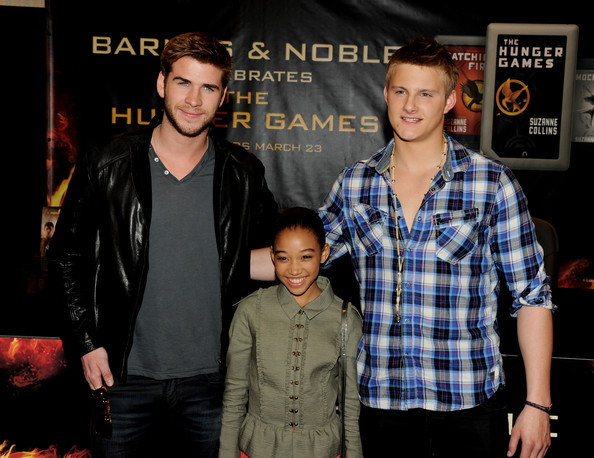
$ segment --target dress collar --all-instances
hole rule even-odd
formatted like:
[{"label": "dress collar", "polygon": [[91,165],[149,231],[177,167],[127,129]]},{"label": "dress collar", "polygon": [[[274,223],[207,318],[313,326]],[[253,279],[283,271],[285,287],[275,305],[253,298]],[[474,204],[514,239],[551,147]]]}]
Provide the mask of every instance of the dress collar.
[{"label": "dress collar", "polygon": [[316,281],[318,286],[323,292],[315,299],[303,307],[300,306],[295,299],[284,285],[280,284],[277,289],[277,297],[282,308],[286,315],[291,319],[302,310],[310,320],[314,318],[330,306],[334,300],[334,296],[330,281],[325,277],[319,275]]}]

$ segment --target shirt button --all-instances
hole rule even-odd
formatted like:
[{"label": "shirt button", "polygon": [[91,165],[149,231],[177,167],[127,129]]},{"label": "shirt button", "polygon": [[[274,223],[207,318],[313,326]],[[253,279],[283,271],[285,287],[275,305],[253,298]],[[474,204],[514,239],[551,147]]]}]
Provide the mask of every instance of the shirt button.
[{"label": "shirt button", "polygon": [[169,175],[170,172],[167,170],[165,170],[164,173],[165,175]]}]

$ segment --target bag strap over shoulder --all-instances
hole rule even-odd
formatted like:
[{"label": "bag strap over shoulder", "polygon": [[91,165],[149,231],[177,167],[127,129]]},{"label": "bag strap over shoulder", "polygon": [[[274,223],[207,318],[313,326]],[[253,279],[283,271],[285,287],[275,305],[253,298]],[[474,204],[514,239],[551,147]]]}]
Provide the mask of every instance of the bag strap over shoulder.
[{"label": "bag strap over shoulder", "polygon": [[340,457],[345,458],[346,454],[345,424],[344,417],[346,397],[346,347],[348,331],[347,317],[348,303],[345,299],[342,304],[341,321],[341,333],[340,340],[341,338],[340,362],[341,384],[341,429],[341,446]]}]

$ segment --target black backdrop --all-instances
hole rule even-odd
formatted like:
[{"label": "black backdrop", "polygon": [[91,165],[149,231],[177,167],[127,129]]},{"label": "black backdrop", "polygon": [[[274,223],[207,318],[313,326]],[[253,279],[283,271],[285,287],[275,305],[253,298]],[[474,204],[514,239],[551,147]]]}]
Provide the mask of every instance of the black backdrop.
[{"label": "black backdrop", "polygon": [[[370,1],[231,1],[205,5],[194,1],[104,2],[96,3],[54,0],[46,10],[0,6],[0,25],[3,55],[3,144],[5,151],[5,250],[8,269],[2,278],[6,298],[0,307],[0,335],[58,335],[57,313],[46,300],[42,276],[37,276],[41,208],[46,204],[55,184],[47,184],[46,153],[52,149],[52,131],[45,126],[55,127],[55,108],[64,109],[73,130],[68,142],[59,142],[59,152],[70,158],[96,137],[139,126],[123,123],[121,115],[112,123],[112,108],[119,115],[131,109],[130,119],[143,122],[160,106],[153,89],[159,62],[149,49],[154,38],[160,51],[164,39],[187,30],[204,29],[231,43],[236,69],[257,71],[248,82],[237,73],[230,89],[239,93],[224,109],[237,120],[250,113],[250,130],[222,114],[219,130],[231,140],[246,144],[266,163],[270,183],[282,204],[317,206],[341,167],[376,151],[388,138],[382,95],[384,50],[417,35],[449,35],[484,36],[487,25],[494,22],[574,23],[580,27],[578,58],[594,58],[594,32],[587,14],[577,0],[546,8],[541,2],[525,2],[485,7],[474,2]],[[594,298],[590,289],[557,289],[554,296],[559,309],[555,317],[555,360],[553,366],[553,394],[558,419],[553,420],[553,431],[557,433],[550,456],[568,456],[580,451],[592,426],[591,414],[583,421],[582,413],[592,412],[592,361],[594,354],[589,331]],[[532,214],[554,223],[559,235],[561,261],[582,258],[592,260],[594,248],[589,220],[592,204],[591,170],[594,164],[594,143],[573,143],[568,171],[515,171],[527,195]],[[34,422],[16,413],[10,423],[0,422],[0,441],[18,437],[24,447],[45,446],[64,434],[64,425],[77,425],[76,419],[49,427],[44,418]],[[504,342],[511,385],[521,391],[522,379],[514,341]],[[34,396],[34,404],[51,410],[57,406],[41,396],[39,389],[9,404],[16,410]],[[111,38],[111,53],[91,53],[93,36]],[[313,129],[315,114],[322,123],[331,117],[335,125]],[[54,88],[52,104],[46,104],[46,85]],[[140,54],[140,38],[146,38],[145,55]],[[97,41],[97,51],[105,50],[105,41]],[[291,58],[286,60],[287,44],[292,46]],[[60,177],[69,161],[53,174]],[[24,433],[25,423],[36,432]],[[265,145],[284,145],[277,151]],[[73,437],[81,429],[72,426]],[[46,54],[46,35],[50,51]]]}]

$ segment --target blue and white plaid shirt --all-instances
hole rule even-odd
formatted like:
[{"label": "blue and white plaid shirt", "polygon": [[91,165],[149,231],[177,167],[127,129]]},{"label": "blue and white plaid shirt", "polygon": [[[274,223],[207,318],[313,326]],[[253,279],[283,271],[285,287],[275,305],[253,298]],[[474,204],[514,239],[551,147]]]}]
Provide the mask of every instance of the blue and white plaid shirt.
[{"label": "blue and white plaid shirt", "polygon": [[[358,162],[341,173],[319,211],[325,226],[332,260],[350,252],[361,289],[361,304],[364,314],[363,337],[359,348],[358,365],[361,398],[364,404],[374,408],[404,410],[416,408],[438,411],[456,410],[476,406],[490,397],[504,381],[498,334],[496,330],[497,298],[500,286],[498,272],[502,274],[513,295],[512,314],[525,305],[553,309],[547,277],[544,271],[542,249],[538,246],[524,193],[508,168],[490,159],[466,149],[449,137],[449,150],[442,172],[435,177],[409,232],[399,203],[392,192],[389,170],[393,141],[368,160]],[[398,259],[396,237],[398,229],[403,260],[399,324],[395,318]]]}]

